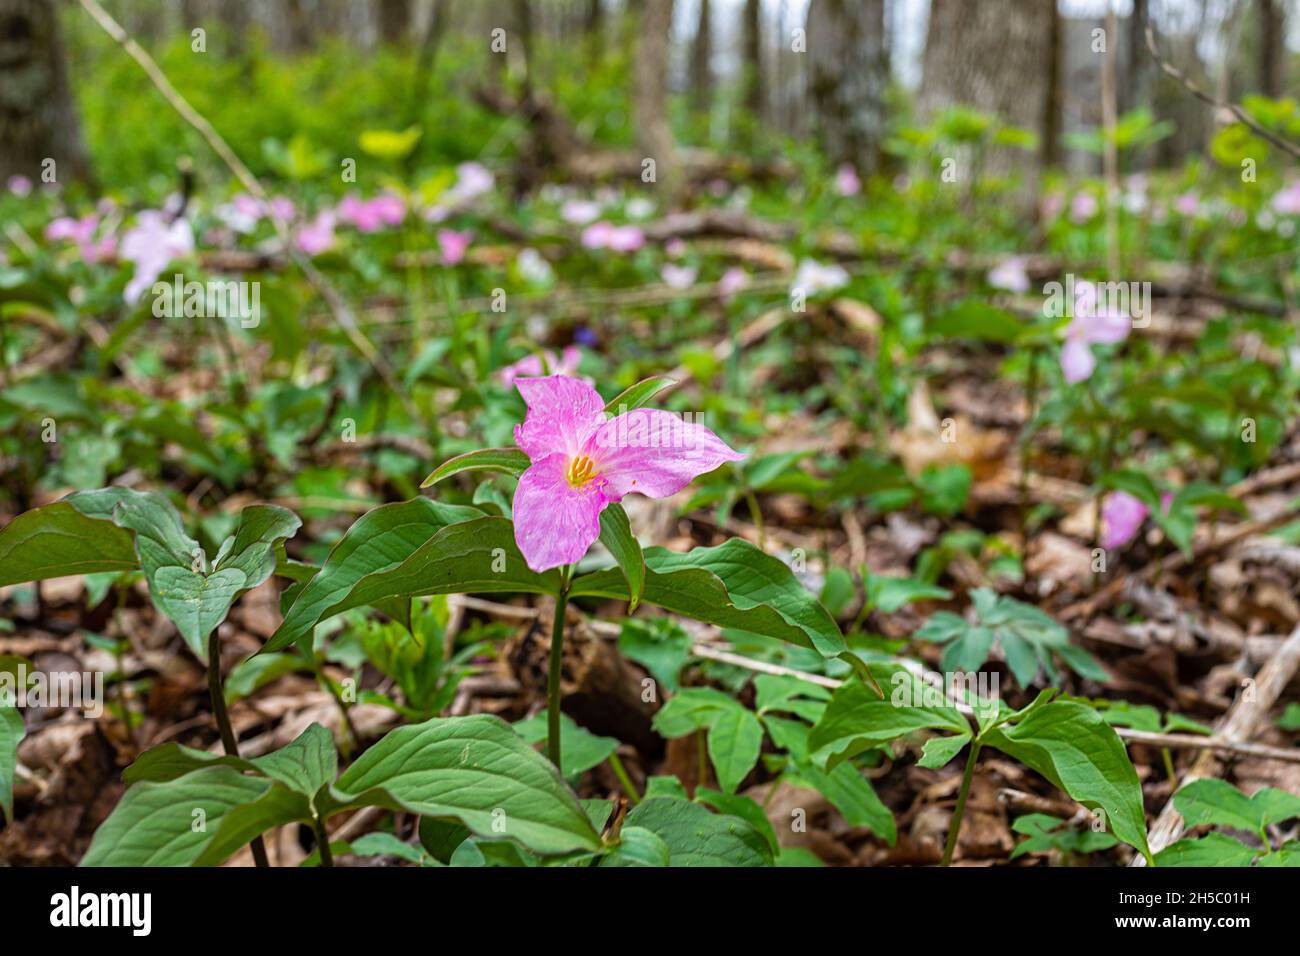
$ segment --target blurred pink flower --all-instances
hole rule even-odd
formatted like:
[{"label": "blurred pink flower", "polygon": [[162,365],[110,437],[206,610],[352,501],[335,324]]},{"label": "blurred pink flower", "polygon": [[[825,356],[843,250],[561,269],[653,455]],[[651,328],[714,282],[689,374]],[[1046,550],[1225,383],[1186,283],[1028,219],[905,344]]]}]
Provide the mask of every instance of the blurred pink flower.
[{"label": "blurred pink flower", "polygon": [[508,387],[512,385],[517,378],[542,376],[551,374],[575,376],[581,361],[581,350],[576,346],[571,345],[564,348],[558,357],[551,350],[546,350],[540,355],[533,353],[499,370],[497,374],[501,382]]},{"label": "blurred pink flower", "polygon": [[53,220],[47,225],[44,231],[45,238],[50,241],[71,241],[77,244],[84,244],[91,240],[97,230],[99,221],[96,215],[88,215],[78,219],[67,217],[60,217]]},{"label": "blurred pink flower", "polygon": [[565,221],[575,225],[585,225],[597,219],[601,211],[601,206],[592,200],[582,199],[569,199],[561,206],[560,215]]},{"label": "blurred pink flower", "polygon": [[1149,508],[1139,499],[1125,491],[1115,491],[1108,495],[1102,504],[1102,547],[1109,550],[1123,547],[1135,538],[1149,513]]},{"label": "blurred pink flower", "polygon": [[643,247],[645,240],[643,231],[635,226],[615,226],[603,220],[592,224],[582,231],[581,244],[588,249],[598,249],[605,248],[619,252],[633,252]]},{"label": "blurred pink flower", "polygon": [[336,210],[339,219],[352,225],[362,233],[373,233],[387,226],[398,225],[405,215],[405,206],[401,198],[391,193],[382,193],[368,200],[362,200],[354,194],[347,195],[339,203]]},{"label": "blurred pink flower", "polygon": [[31,179],[22,175],[11,175],[7,181],[8,190],[14,195],[21,198],[27,197],[32,192],[33,184]]},{"label": "blurred pink flower", "polygon": [[681,238],[674,238],[665,243],[664,249],[667,256],[677,258],[683,255],[687,248],[686,244]]},{"label": "blurred pink flower", "polygon": [[690,287],[695,281],[698,272],[696,268],[668,263],[662,266],[660,274],[664,283],[672,289],[680,290]]},{"label": "blurred pink flower", "polygon": [[717,288],[719,296],[724,303],[731,301],[737,293],[749,285],[750,279],[749,274],[739,267],[731,267],[723,273],[718,282]]},{"label": "blurred pink flower", "polygon": [[851,164],[845,163],[839,166],[836,173],[835,186],[837,193],[842,196],[847,197],[858,195],[861,189],[861,182],[855,169]]},{"label": "blurred pink flower", "polygon": [[1300,215],[1300,179],[1289,184],[1273,196],[1271,203],[1273,210],[1280,215]]},{"label": "blurred pink flower", "polygon": [[184,217],[169,222],[161,211],[145,210],[137,215],[134,227],[124,234],[120,250],[121,256],[134,264],[134,272],[124,291],[125,300],[130,304],[137,302],[145,290],[150,287],[168,264],[193,252],[195,246],[192,229]]},{"label": "blurred pink flower", "polygon": [[1048,221],[1056,219],[1064,209],[1065,205],[1065,200],[1063,195],[1058,192],[1052,192],[1045,195],[1041,201],[1040,208],[1041,216],[1043,220]]},{"label": "blurred pink flower", "polygon": [[298,249],[307,255],[314,257],[328,250],[334,246],[336,239],[335,233],[336,217],[332,210],[322,210],[310,221],[299,228],[294,239]]},{"label": "blurred pink flower", "polygon": [[1195,191],[1189,191],[1176,198],[1173,205],[1175,211],[1184,216],[1191,217],[1197,215],[1200,207],[1198,196]]},{"label": "blurred pink flower", "polygon": [[459,231],[448,229],[442,229],[437,232],[437,240],[444,262],[448,265],[456,265],[464,259],[466,252],[472,241],[473,235],[472,231]]},{"label": "blurred pink flower", "polygon": [[1092,219],[1099,210],[1099,203],[1095,196],[1087,192],[1080,192],[1075,194],[1071,202],[1070,211],[1071,219],[1077,224],[1082,224]]},{"label": "blurred pink flower", "polygon": [[807,297],[826,291],[832,291],[842,287],[849,282],[849,275],[844,268],[835,264],[825,265],[806,258],[799,263],[792,281],[792,291],[802,291]]},{"label": "blurred pink flower", "polygon": [[1025,260],[1019,256],[1012,256],[1002,261],[990,271],[987,278],[989,285],[995,288],[1017,293],[1024,293],[1030,290],[1030,280],[1025,267]]},{"label": "blurred pink flower", "polygon": [[492,190],[495,184],[494,176],[483,164],[473,161],[460,164],[457,168],[457,181],[444,197],[454,205],[463,204]]},{"label": "blurred pink flower", "polygon": [[1132,328],[1132,318],[1109,306],[1099,307],[1097,286],[1090,282],[1080,281],[1075,284],[1075,297],[1071,321],[1065,331],[1065,339],[1060,358],[1062,370],[1067,383],[1076,384],[1089,378],[1095,369],[1095,358],[1090,346],[1094,344],[1113,344],[1124,340]]}]

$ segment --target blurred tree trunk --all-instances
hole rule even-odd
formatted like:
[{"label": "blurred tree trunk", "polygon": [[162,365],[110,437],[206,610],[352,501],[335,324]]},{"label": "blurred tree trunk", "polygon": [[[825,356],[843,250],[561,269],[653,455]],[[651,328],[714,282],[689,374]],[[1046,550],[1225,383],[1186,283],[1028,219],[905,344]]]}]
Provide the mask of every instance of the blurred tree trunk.
[{"label": "blurred tree trunk", "polygon": [[408,124],[419,122],[428,94],[429,82],[435,66],[438,50],[446,33],[451,14],[452,0],[433,0],[430,17],[421,43],[414,76],[411,100],[408,111]]},{"label": "blurred tree trunk", "polygon": [[[958,104],[1000,116],[1004,121],[1043,136],[1051,68],[1050,46],[1055,4],[1049,0],[932,0],[923,64],[922,86],[918,98],[918,112],[926,117]],[[991,151],[985,158],[985,171],[1003,174],[1019,168],[1034,178],[1037,164],[1025,151],[1007,148]]]},{"label": "blurred tree trunk", "polygon": [[668,116],[667,85],[669,45],[673,13],[673,0],[646,0],[642,5],[639,39],[635,55],[634,84],[634,112],[637,128],[638,146],[644,157],[654,160],[656,180],[663,208],[671,208],[679,196],[682,178]]},{"label": "blurred tree trunk", "polygon": [[225,39],[228,46],[227,52],[234,56],[242,56],[247,50],[247,34],[250,18],[246,0],[220,0],[217,10],[218,19],[226,34]]},{"label": "blurred tree trunk", "polygon": [[379,40],[384,44],[399,44],[406,41],[410,25],[412,12],[410,0],[377,0],[377,19]]},{"label": "blurred tree trunk", "polygon": [[889,80],[889,58],[885,30],[885,0],[812,0],[808,13],[808,47],[811,71],[810,95],[816,114],[816,121],[827,157],[837,163],[850,163],[860,170],[872,172],[879,168],[886,117],[885,98]]},{"label": "blurred tree trunk", "polygon": [[745,105],[756,121],[762,115],[766,98],[762,65],[762,32],[760,0],[746,0],[744,11],[743,36],[745,83]]},{"label": "blurred tree trunk", "polygon": [[1261,92],[1270,97],[1277,98],[1285,93],[1285,69],[1287,57],[1286,36],[1286,11],[1285,0],[1256,0],[1260,37],[1260,48],[1258,84]]},{"label": "blurred tree trunk", "polygon": [[711,63],[712,51],[710,0],[699,0],[699,13],[696,31],[693,42],[691,60],[691,83],[693,96],[696,106],[701,112],[708,113],[711,108],[713,80]]},{"label": "blurred tree trunk", "polygon": [[[1060,143],[1064,109],[1064,94],[1062,82],[1064,68],[1062,52],[1064,25],[1058,9],[1053,9],[1049,36],[1047,78],[1048,88],[1045,100],[1039,156],[1043,166],[1055,166],[1060,163],[1061,155]],[[1138,4],[1145,0],[1134,0],[1135,10]]]},{"label": "blurred tree trunk", "polygon": [[525,97],[531,95],[533,84],[534,25],[532,5],[529,0],[513,0],[512,11],[515,24],[515,32],[518,42],[513,52],[520,57],[522,72],[522,83]]},{"label": "blurred tree trunk", "polygon": [[0,181],[16,174],[40,182],[43,160],[54,159],[57,182],[65,183],[71,180],[91,181],[92,175],[76,106],[70,92],[65,55],[59,34],[56,5],[48,0],[0,0]]}]

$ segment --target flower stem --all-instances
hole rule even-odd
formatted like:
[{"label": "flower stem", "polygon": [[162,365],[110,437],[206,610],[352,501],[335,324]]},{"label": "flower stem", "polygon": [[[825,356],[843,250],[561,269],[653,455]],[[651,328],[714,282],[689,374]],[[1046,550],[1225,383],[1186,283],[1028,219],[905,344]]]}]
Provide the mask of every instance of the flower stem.
[{"label": "flower stem", "polygon": [[633,806],[640,803],[641,799],[632,781],[620,759],[616,753],[611,753],[608,759],[612,769]]},{"label": "flower stem", "polygon": [[548,757],[557,769],[561,768],[560,704],[561,694],[563,642],[570,580],[571,566],[566,566],[560,570],[561,584],[556,600],[551,642],[549,664],[547,717],[548,721],[547,747]]},{"label": "flower stem", "polygon": [[[218,728],[224,751],[229,756],[239,757],[237,738],[234,734],[225,702],[221,674],[220,647],[217,632],[214,628],[208,639],[208,684],[212,709]],[[270,867],[263,839],[260,835],[251,840],[251,848],[256,866],[263,868]]]},{"label": "flower stem", "polygon": [[323,821],[320,817],[315,817],[313,822],[320,858],[320,866],[325,867],[333,867],[334,865],[328,834]]},{"label": "flower stem", "polygon": [[971,741],[968,757],[963,776],[956,806],[954,810],[941,863],[945,867],[950,865],[956,845],[958,836],[968,797],[974,770],[980,747],[978,741]]}]

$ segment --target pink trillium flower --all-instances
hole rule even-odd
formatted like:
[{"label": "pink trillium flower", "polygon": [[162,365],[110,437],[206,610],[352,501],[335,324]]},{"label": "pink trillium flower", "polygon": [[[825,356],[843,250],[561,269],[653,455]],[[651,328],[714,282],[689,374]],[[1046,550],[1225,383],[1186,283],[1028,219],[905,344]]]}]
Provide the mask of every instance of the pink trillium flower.
[{"label": "pink trillium flower", "polygon": [[1174,209],[1180,214],[1186,217],[1192,217],[1198,214],[1200,206],[1197,194],[1193,191],[1189,191],[1177,197],[1174,203]]},{"label": "pink trillium flower", "polygon": [[1291,183],[1274,195],[1271,201],[1272,209],[1279,215],[1300,215],[1300,180]]},{"label": "pink trillium flower", "polygon": [[401,198],[391,193],[385,193],[363,201],[353,194],[344,197],[338,205],[337,212],[339,219],[352,225],[363,233],[373,233],[387,226],[394,226],[401,222],[405,213],[405,206]]},{"label": "pink trillium flower", "polygon": [[739,267],[730,267],[719,279],[717,289],[719,296],[724,303],[729,302],[734,298],[736,294],[748,286],[750,281],[749,274]]},{"label": "pink trillium flower", "polygon": [[835,181],[836,192],[841,196],[848,197],[855,196],[861,191],[861,181],[852,165],[847,163],[839,165]]},{"label": "pink trillium flower", "polygon": [[332,248],[336,240],[335,234],[336,216],[331,210],[322,210],[309,222],[298,229],[295,239],[298,249],[307,255],[314,257]]},{"label": "pink trillium flower", "polygon": [[1044,196],[1041,202],[1040,207],[1041,216],[1043,220],[1048,221],[1056,219],[1064,209],[1065,205],[1065,200],[1063,195],[1058,192],[1052,192]]},{"label": "pink trillium flower", "polygon": [[27,197],[32,191],[33,186],[31,178],[21,175],[11,175],[7,181],[7,186],[11,194],[21,198]]},{"label": "pink trillium flower", "polygon": [[1091,193],[1079,192],[1072,198],[1070,210],[1072,220],[1078,224],[1085,223],[1094,217],[1099,210],[1098,200]]},{"label": "pink trillium flower", "polygon": [[703,425],[683,420],[669,411],[638,408],[609,419],[604,411],[604,401],[592,386],[568,376],[556,375],[537,378],[519,378],[515,383],[528,407],[526,418],[515,430],[516,443],[532,461],[520,478],[513,505],[516,541],[530,569],[540,572],[579,561],[599,535],[599,516],[607,506],[634,491],[656,499],[675,495],[694,479],[726,462],[744,458]]},{"label": "pink trillium flower", "polygon": [[1125,491],[1115,491],[1108,495],[1102,505],[1103,534],[1101,544],[1107,550],[1120,548],[1128,544],[1137,534],[1149,513],[1149,508],[1139,499]]},{"label": "pink trillium flower", "polygon": [[570,199],[563,203],[560,210],[561,218],[572,225],[585,225],[594,221],[599,217],[601,210],[601,205],[591,200],[581,199]]},{"label": "pink trillium flower", "polygon": [[661,269],[660,275],[664,283],[670,288],[680,290],[690,287],[695,281],[698,272],[696,268],[667,263]]},{"label": "pink trillium flower", "polygon": [[559,356],[547,349],[540,355],[533,353],[499,370],[498,376],[502,383],[508,387],[514,384],[517,379],[527,377],[540,377],[549,374],[556,375],[575,376],[581,361],[582,354],[580,348],[572,345],[564,348]]},{"label": "pink trillium flower", "polygon": [[120,250],[123,258],[134,264],[134,274],[124,290],[125,300],[130,304],[137,302],[144,291],[150,287],[168,264],[193,252],[195,247],[193,233],[188,222],[182,218],[169,223],[161,211],[147,210],[137,215],[135,226],[124,234]]},{"label": "pink trillium flower", "polygon": [[485,166],[477,162],[471,161],[460,164],[457,168],[457,181],[445,194],[444,199],[454,205],[464,204],[492,190],[495,184],[494,176]]},{"label": "pink trillium flower", "polygon": [[448,265],[456,265],[463,260],[473,237],[473,233],[469,231],[458,231],[447,229],[442,229],[437,232],[437,240],[444,262]]},{"label": "pink trillium flower", "polygon": [[987,278],[990,285],[994,288],[1016,293],[1027,293],[1030,288],[1030,280],[1025,267],[1025,260],[1018,256],[1013,256],[1000,263],[990,271]]},{"label": "pink trillium flower", "polygon": [[1090,347],[1093,344],[1113,344],[1124,340],[1132,328],[1132,318],[1109,306],[1099,309],[1097,287],[1094,283],[1081,281],[1076,283],[1072,319],[1065,331],[1065,339],[1060,358],[1061,366],[1066,380],[1070,385],[1089,379],[1095,368],[1095,358]]},{"label": "pink trillium flower", "polygon": [[71,241],[79,245],[91,242],[97,230],[99,222],[98,217],[94,215],[88,215],[78,219],[67,217],[60,217],[53,220],[47,225],[44,231],[45,238],[50,241]]},{"label": "pink trillium flower", "polygon": [[792,291],[800,291],[809,296],[825,291],[832,291],[842,287],[849,282],[849,275],[843,267],[834,264],[824,265],[808,258],[799,263],[792,281]]}]

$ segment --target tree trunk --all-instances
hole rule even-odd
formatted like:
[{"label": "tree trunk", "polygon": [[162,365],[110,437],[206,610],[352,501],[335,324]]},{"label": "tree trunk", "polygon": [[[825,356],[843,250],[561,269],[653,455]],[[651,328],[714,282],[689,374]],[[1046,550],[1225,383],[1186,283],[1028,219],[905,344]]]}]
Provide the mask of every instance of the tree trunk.
[{"label": "tree trunk", "polygon": [[386,45],[405,43],[410,25],[412,12],[410,0],[378,0],[377,9],[377,19],[379,40]]},{"label": "tree trunk", "polygon": [[667,84],[669,44],[673,13],[673,0],[645,0],[641,14],[640,35],[635,54],[634,89],[634,114],[636,118],[638,145],[644,157],[654,161],[656,180],[663,208],[672,208],[679,194],[682,178],[668,116]]},{"label": "tree trunk", "polygon": [[761,6],[759,0],[746,0],[744,11],[744,38],[745,104],[755,121],[762,115],[766,98],[762,65],[762,39]]},{"label": "tree trunk", "polygon": [[1286,39],[1286,9],[1284,0],[1256,0],[1260,35],[1260,46],[1258,86],[1261,92],[1272,98],[1281,97],[1285,91],[1285,69],[1287,56]]},{"label": "tree trunk", "polygon": [[89,158],[83,141],[78,114],[70,90],[65,59],[57,22],[57,6],[47,0],[0,0],[0,180],[18,174],[40,182],[45,159],[54,159],[53,174],[58,182],[92,179]]},{"label": "tree trunk", "polygon": [[713,79],[711,63],[712,53],[711,13],[709,0],[699,0],[699,15],[691,54],[691,83],[693,96],[696,106],[701,112],[708,113],[711,108]]},{"label": "tree trunk", "polygon": [[860,170],[872,172],[879,168],[886,117],[885,96],[889,81],[889,57],[886,39],[884,0],[812,0],[808,14],[808,48],[811,71],[810,95],[825,152],[834,163],[850,163]]},{"label": "tree trunk", "polygon": [[[1062,80],[1063,68],[1062,45],[1064,26],[1058,10],[1052,9],[1048,48],[1048,89],[1045,97],[1039,157],[1042,165],[1046,167],[1059,165],[1061,156],[1060,144],[1064,107],[1064,100]],[[1139,3],[1144,0],[1134,0],[1135,6]]]},{"label": "tree trunk", "polygon": [[[1001,117],[1004,121],[1042,135],[1049,86],[1051,34],[1055,4],[1049,0],[932,0],[923,64],[922,84],[918,100],[918,112],[925,117],[959,104]],[[1022,150],[1001,149],[986,156],[985,170],[1000,173],[1037,165],[1033,158]]]}]

